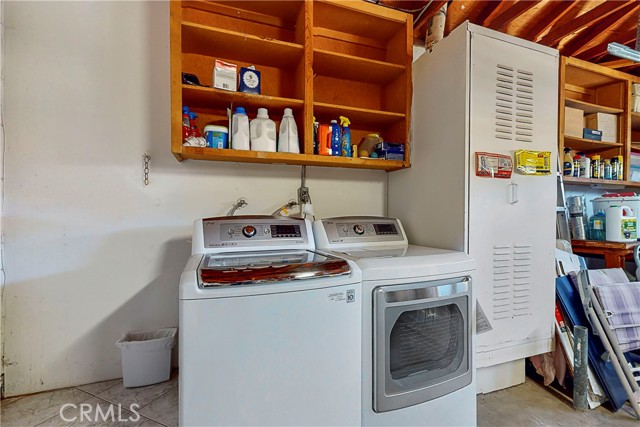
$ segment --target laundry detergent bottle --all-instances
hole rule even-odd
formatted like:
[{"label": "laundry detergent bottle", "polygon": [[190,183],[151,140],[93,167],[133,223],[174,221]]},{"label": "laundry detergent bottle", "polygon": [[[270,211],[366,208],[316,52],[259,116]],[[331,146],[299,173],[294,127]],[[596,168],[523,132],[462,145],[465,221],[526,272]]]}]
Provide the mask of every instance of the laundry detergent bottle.
[{"label": "laundry detergent bottle", "polygon": [[280,126],[278,144],[278,152],[300,153],[298,132],[296,123],[295,122],[291,108],[285,108],[283,117]]},{"label": "laundry detergent bottle", "polygon": [[250,122],[250,136],[251,150],[257,151],[276,152],[276,125],[273,120],[269,119],[267,108],[259,108],[258,111],[257,117]]},{"label": "laundry detergent bottle", "polygon": [[352,147],[351,143],[350,130],[349,128],[350,122],[348,118],[340,115],[340,126],[342,127],[341,142],[341,156],[346,157],[352,157]]},{"label": "laundry detergent bottle", "polygon": [[622,206],[618,207],[610,207],[606,209],[606,240],[616,242],[633,242],[637,241],[637,219],[632,209],[627,206]]},{"label": "laundry detergent bottle", "polygon": [[250,150],[250,134],[248,117],[244,108],[242,107],[237,107],[232,117],[232,127],[231,148],[238,150]]},{"label": "laundry detergent bottle", "polygon": [[342,144],[341,129],[336,120],[331,120],[331,148],[332,156],[341,156]]}]

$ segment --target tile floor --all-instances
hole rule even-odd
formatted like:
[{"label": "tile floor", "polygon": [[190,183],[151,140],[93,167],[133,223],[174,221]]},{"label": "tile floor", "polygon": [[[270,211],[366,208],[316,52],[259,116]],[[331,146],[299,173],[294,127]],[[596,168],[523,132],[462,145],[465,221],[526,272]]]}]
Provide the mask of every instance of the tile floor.
[{"label": "tile floor", "polygon": [[[3,427],[27,427],[72,426],[77,427],[109,425],[107,426],[178,427],[178,377],[176,371],[169,381],[149,386],[129,389],[124,388],[121,380],[112,380],[15,398],[1,400],[0,424]],[[137,413],[131,412],[132,407]]]},{"label": "tile floor", "polygon": [[[169,381],[151,386],[129,389],[124,388],[121,380],[113,380],[21,397],[4,399],[1,403],[0,426],[5,427],[66,426],[116,426],[173,427],[178,425],[178,385],[176,372]],[[584,412],[574,411],[568,399],[528,378],[524,384],[489,394],[478,396],[478,426],[497,427],[570,426],[593,427],[607,426],[626,427],[638,427],[639,423],[631,414],[631,409],[626,407],[615,414],[602,407]],[[111,409],[117,422],[103,421],[102,414],[108,414]],[[92,410],[81,420],[82,403]],[[127,410],[133,404],[137,404],[137,415]],[[60,407],[65,404],[71,404],[60,415]],[[118,403],[122,409],[118,413]]]}]

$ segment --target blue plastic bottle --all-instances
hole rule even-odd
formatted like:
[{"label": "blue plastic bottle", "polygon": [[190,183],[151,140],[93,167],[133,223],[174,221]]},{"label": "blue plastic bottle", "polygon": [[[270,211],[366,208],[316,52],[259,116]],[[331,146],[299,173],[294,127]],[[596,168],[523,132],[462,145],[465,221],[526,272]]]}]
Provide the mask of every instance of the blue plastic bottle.
[{"label": "blue plastic bottle", "polygon": [[352,149],[349,126],[350,122],[348,118],[340,115],[340,126],[342,126],[341,147],[341,156],[346,157],[352,157]]},{"label": "blue plastic bottle", "polygon": [[602,241],[606,240],[606,216],[603,210],[599,210],[596,214],[591,217],[589,223],[589,240],[595,240]]},{"label": "blue plastic bottle", "polygon": [[341,129],[336,120],[331,120],[331,147],[333,156],[341,156],[342,142],[341,133]]}]

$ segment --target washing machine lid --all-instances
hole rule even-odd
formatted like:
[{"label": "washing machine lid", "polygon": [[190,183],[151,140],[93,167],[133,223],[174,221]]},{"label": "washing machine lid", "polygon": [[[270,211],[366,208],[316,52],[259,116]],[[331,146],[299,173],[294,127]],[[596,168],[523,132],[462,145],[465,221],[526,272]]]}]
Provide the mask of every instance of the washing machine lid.
[{"label": "washing machine lid", "polygon": [[210,253],[204,255],[198,269],[198,287],[205,288],[228,286],[251,285],[269,283],[288,282],[294,280],[305,280],[323,277],[332,277],[350,274],[351,268],[345,260],[328,254],[323,254],[310,251],[260,251],[258,252],[224,253]]},{"label": "washing machine lid", "polygon": [[475,261],[466,253],[435,248],[410,245],[404,248],[388,249],[374,249],[362,248],[340,251],[331,251],[335,255],[355,261],[362,271],[363,281],[370,280],[383,280],[426,277],[450,274],[465,274],[476,269]]}]

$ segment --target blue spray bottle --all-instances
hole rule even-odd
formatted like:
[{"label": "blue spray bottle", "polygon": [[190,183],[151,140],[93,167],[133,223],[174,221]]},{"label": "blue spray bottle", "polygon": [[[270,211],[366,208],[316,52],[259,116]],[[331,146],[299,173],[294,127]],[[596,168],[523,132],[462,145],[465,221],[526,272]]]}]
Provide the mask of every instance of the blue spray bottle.
[{"label": "blue spray bottle", "polygon": [[342,142],[341,133],[341,129],[336,120],[331,120],[331,142],[332,156],[341,156]]},{"label": "blue spray bottle", "polygon": [[340,126],[342,127],[341,144],[341,156],[346,157],[352,157],[352,148],[350,134],[350,130],[349,128],[350,122],[348,118],[340,115]]}]

